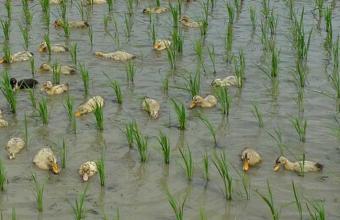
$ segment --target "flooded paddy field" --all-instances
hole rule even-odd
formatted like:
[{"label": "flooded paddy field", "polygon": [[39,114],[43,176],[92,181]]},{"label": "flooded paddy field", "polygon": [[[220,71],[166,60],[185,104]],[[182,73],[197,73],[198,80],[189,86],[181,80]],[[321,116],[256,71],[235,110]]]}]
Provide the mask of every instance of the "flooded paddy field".
[{"label": "flooded paddy field", "polygon": [[[0,193],[0,209],[2,219],[49,219],[76,219],[75,203],[84,195],[84,208],[80,210],[82,219],[245,219],[249,220],[276,219],[340,219],[339,118],[340,79],[337,35],[340,29],[340,6],[337,1],[268,1],[230,1],[216,0],[183,2],[171,1],[160,1],[160,5],[168,10],[160,14],[142,12],[144,8],[156,7],[158,1],[144,0],[113,0],[111,11],[110,2],[92,5],[70,0],[64,4],[49,4],[44,1],[1,1],[0,14],[2,23],[0,37],[1,54],[8,63],[0,65],[1,81],[0,108],[8,126],[0,128],[0,161],[5,172],[0,172],[0,179],[5,176],[4,189]],[[47,145],[53,150],[59,165],[65,162],[59,174],[55,175],[50,171],[38,169],[32,162],[37,152]],[[314,161],[324,165],[321,172],[304,172],[305,166],[297,173],[282,168],[276,172],[272,168],[281,154],[292,161]],[[35,89],[16,90],[13,94],[16,100],[15,114],[5,96],[6,74],[19,80],[33,78],[39,82]],[[105,184],[98,172],[85,183],[78,173],[80,165],[87,161],[104,162]],[[105,103],[102,108],[97,104],[98,114],[90,113],[75,118],[74,114],[78,106],[94,96],[101,96]],[[249,147],[261,154],[262,162],[244,173],[240,154],[245,147]],[[5,146],[11,137],[20,137],[26,142],[25,148],[10,161]],[[217,105],[210,108],[188,108],[194,95],[217,97]],[[113,52],[118,50],[132,54],[136,57],[128,61],[116,61],[95,56],[96,51]],[[68,83],[68,91],[58,95],[48,95],[40,89],[48,79],[55,84]],[[38,49],[41,42],[47,40],[70,48],[64,53],[41,53]],[[156,120],[141,108],[145,96],[158,100],[160,109]],[[57,19],[88,22],[83,28],[55,27],[53,22]],[[165,164],[159,138],[161,132],[167,137],[170,145],[170,164]],[[32,52],[34,56],[25,62],[12,62],[6,55],[26,50]],[[211,81],[235,75],[235,86],[220,87],[213,86]],[[185,107],[186,127],[181,130],[174,102]],[[152,48],[155,39],[167,39],[172,43],[160,52]],[[68,75],[58,74],[58,65],[74,65],[77,73]],[[186,27],[181,20],[184,15],[189,16],[199,27],[194,28]],[[43,185],[43,210],[39,212],[36,194]],[[56,71],[42,72],[38,69],[42,63],[50,63]],[[112,85],[114,80],[120,85],[122,100],[121,105]],[[173,199],[178,206],[183,205],[183,218],[179,207],[177,216],[169,203]],[[129,124],[132,128],[133,145],[129,146],[126,129]],[[70,118],[65,107],[66,100],[73,100]],[[47,123],[43,123],[44,117],[44,106],[47,107]],[[273,205],[273,216],[265,198]],[[271,201],[268,189],[273,193]]]}]

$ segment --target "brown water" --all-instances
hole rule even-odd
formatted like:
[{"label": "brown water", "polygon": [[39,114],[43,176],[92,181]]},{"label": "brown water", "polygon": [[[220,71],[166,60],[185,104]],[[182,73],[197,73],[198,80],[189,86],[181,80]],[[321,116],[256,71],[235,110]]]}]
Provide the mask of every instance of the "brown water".
[{"label": "brown water", "polygon": [[[23,136],[24,114],[28,115],[28,127],[31,140],[28,149],[20,153],[15,160],[9,162],[4,147],[0,148],[1,158],[7,170],[8,184],[5,191],[0,193],[0,210],[6,220],[10,218],[12,208],[15,207],[18,219],[73,219],[71,205],[86,186],[80,179],[77,172],[81,162],[99,159],[105,144],[106,186],[100,187],[98,175],[91,179],[86,199],[86,219],[102,219],[104,215],[112,216],[119,207],[121,219],[176,219],[166,198],[166,185],[177,199],[188,195],[184,210],[184,219],[199,219],[200,209],[204,209],[209,219],[271,219],[269,209],[253,190],[267,193],[266,180],[271,184],[275,203],[281,210],[281,219],[298,219],[298,212],[293,201],[292,180],[303,195],[303,204],[309,200],[324,200],[327,219],[339,219],[340,174],[338,165],[340,153],[339,142],[332,129],[338,127],[334,119],[337,115],[334,100],[313,90],[319,90],[333,93],[325,69],[329,69],[330,58],[323,47],[325,35],[324,21],[321,22],[321,29],[317,28],[318,21],[313,17],[313,1],[296,1],[296,8],[299,12],[305,7],[305,30],[313,29],[308,65],[309,71],[304,102],[304,116],[308,121],[307,142],[301,145],[290,120],[300,114],[295,100],[297,96],[292,74],[295,67],[295,52],[289,40],[289,29],[288,8],[284,1],[271,1],[278,16],[277,45],[281,52],[279,93],[277,97],[272,96],[270,82],[257,66],[263,64],[264,54],[260,40],[260,25],[253,35],[248,11],[251,5],[256,6],[259,24],[261,3],[245,1],[240,15],[235,23],[233,51],[236,55],[241,48],[246,56],[246,79],[244,89],[231,89],[233,99],[231,113],[228,120],[224,119],[218,107],[202,111],[218,130],[217,134],[219,149],[224,150],[231,165],[241,172],[240,151],[246,146],[252,146],[263,155],[263,163],[248,173],[251,183],[251,199],[246,200],[240,180],[236,172],[232,169],[235,183],[233,201],[226,201],[223,195],[222,182],[215,168],[210,164],[210,180],[207,184],[202,177],[202,154],[207,150],[211,156],[214,150],[211,134],[197,117],[198,110],[189,111],[188,127],[183,133],[175,127],[177,120],[170,101],[172,97],[187,104],[190,100],[190,94],[171,87],[167,96],[160,90],[163,79],[169,75],[170,86],[184,86],[183,74],[187,71],[195,72],[197,60],[192,45],[200,36],[199,29],[184,29],[184,54],[179,58],[177,71],[172,75],[168,64],[166,51],[159,53],[152,50],[150,32],[149,17],[141,13],[142,9],[150,5],[152,1],[140,1],[135,10],[133,31],[130,41],[125,38],[123,22],[126,9],[125,1],[116,0],[114,13],[119,25],[120,45],[115,44],[108,34],[104,32],[103,19],[108,10],[106,5],[95,5],[89,12],[88,22],[92,25],[94,33],[94,46],[91,50],[87,30],[72,30],[70,39],[65,41],[63,30],[56,30],[50,25],[50,36],[52,43],[78,43],[78,59],[80,63],[85,63],[90,72],[90,95],[102,95],[107,102],[104,109],[105,127],[103,132],[97,132],[94,115],[90,114],[77,120],[77,135],[72,134],[63,105],[66,95],[47,97],[50,116],[48,126],[44,126],[31,107],[28,92],[18,92],[18,113],[14,115],[10,113],[5,99],[1,95],[0,106],[5,112],[4,116],[9,122],[9,128],[1,128],[0,139],[3,147],[12,136]],[[215,45],[217,77],[222,78],[233,73],[233,66],[225,62],[224,55],[225,30],[227,14],[224,1],[219,0],[210,15],[208,32],[205,45]],[[325,165],[324,172],[307,174],[303,177],[286,171],[274,173],[272,169],[275,160],[280,153],[278,146],[266,131],[272,132],[274,128],[280,128],[287,148],[284,154],[293,160],[306,152],[306,159],[318,161]],[[58,176],[36,169],[32,163],[33,156],[43,145],[50,144],[57,153],[61,151],[62,138],[68,146],[67,168]],[[149,136],[149,159],[147,163],[140,164],[137,149],[129,150],[123,130],[126,123],[136,119],[144,135]],[[134,86],[129,86],[126,81],[125,64],[96,59],[92,52],[100,50],[112,51],[122,49],[137,55],[135,62],[137,69]],[[37,48],[47,30],[44,24],[39,3],[35,1],[29,4],[34,15],[29,48],[35,55],[36,67],[48,60],[48,56],[37,52]],[[23,43],[18,25],[23,20],[21,3],[14,1],[10,43],[12,52],[23,50]],[[189,183],[182,168],[182,162],[178,149],[181,145],[188,145],[192,152],[195,165],[193,181]],[[162,107],[159,120],[152,120],[140,108],[141,99],[145,96],[150,96],[160,101]],[[70,94],[78,105],[85,100],[80,74],[72,76],[62,76],[61,81],[70,83]],[[170,139],[172,150],[171,164],[164,167],[159,145],[155,138],[161,129]],[[29,61],[0,67],[1,71],[6,68],[13,77],[20,79],[31,77]],[[44,202],[44,211],[40,214],[36,208],[32,173],[36,173],[40,182],[45,183]],[[155,16],[158,38],[170,38],[171,13]],[[215,79],[206,49],[204,53],[208,73],[202,74],[201,87],[202,95],[211,93],[210,82]],[[115,103],[113,93],[103,71],[121,83],[124,99],[122,107]],[[200,2],[183,4],[183,13],[198,19],[202,16]],[[260,129],[251,111],[252,103],[257,103],[264,115],[265,128]],[[340,31],[340,5],[336,5],[333,11],[334,37]],[[52,63],[57,61],[63,64],[71,64],[70,54],[52,55]],[[82,18],[74,5],[69,7],[68,16],[70,20]],[[37,74],[36,78],[40,83],[51,79],[51,74]],[[58,6],[51,6],[51,22],[58,18]],[[2,0],[0,9],[1,17],[6,15]],[[309,219],[307,208],[303,205],[304,218]],[[44,96],[37,88],[37,100]],[[111,22],[108,29],[113,33]]]}]

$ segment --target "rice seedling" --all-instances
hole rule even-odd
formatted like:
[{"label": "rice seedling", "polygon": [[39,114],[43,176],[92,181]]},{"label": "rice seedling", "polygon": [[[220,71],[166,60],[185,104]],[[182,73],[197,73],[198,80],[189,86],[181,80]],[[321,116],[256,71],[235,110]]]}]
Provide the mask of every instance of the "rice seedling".
[{"label": "rice seedling", "polygon": [[190,150],[189,146],[187,146],[187,150],[183,149],[184,148],[179,148],[180,153],[183,160],[183,168],[185,171],[187,178],[189,182],[192,181],[194,166],[192,158],[192,154]]},{"label": "rice seedling", "polygon": [[29,140],[28,127],[27,116],[25,112],[24,119],[24,134],[25,140],[24,138],[26,148],[28,148]]},{"label": "rice seedling", "polygon": [[5,41],[9,41],[10,37],[10,20],[8,19],[9,20],[0,19],[0,23],[2,28],[5,40]]},{"label": "rice seedling", "polygon": [[335,97],[338,99],[340,99],[340,83],[339,66],[339,36],[338,36],[336,41],[333,46],[333,67],[332,74],[329,76],[331,85],[333,89],[334,89],[336,94]]},{"label": "rice seedling", "polygon": [[262,13],[264,18],[267,19],[270,13],[270,0],[262,0]]},{"label": "rice seedling", "polygon": [[48,54],[50,58],[51,55],[51,43],[50,38],[48,33],[44,35],[44,41],[46,42]]},{"label": "rice seedling", "polygon": [[276,17],[273,10],[271,10],[268,18],[267,21],[271,36],[273,37],[276,33],[277,26],[278,22],[278,18],[277,14]]},{"label": "rice seedling", "polygon": [[173,29],[178,29],[179,25],[179,20],[181,16],[181,4],[179,0],[178,3],[175,7],[173,4],[169,3],[169,6],[172,17],[173,25]]},{"label": "rice seedling", "polygon": [[133,15],[133,6],[134,0],[127,0],[126,3],[127,3],[128,15],[131,16]]},{"label": "rice seedling", "polygon": [[273,133],[271,133],[267,131],[267,132],[273,139],[276,143],[280,151],[280,154],[283,155],[284,155],[284,149],[286,146],[283,141],[282,133],[280,128],[274,128],[273,131]]},{"label": "rice seedling", "polygon": [[167,94],[169,89],[169,80],[167,76],[162,82],[162,88],[164,93]]},{"label": "rice seedling", "polygon": [[195,96],[200,94],[201,80],[201,75],[199,71],[196,71],[194,77],[192,73],[190,73],[188,78],[184,78],[186,82],[185,87],[184,89],[189,92],[192,98]]},{"label": "rice seedling", "polygon": [[64,139],[63,139],[62,143],[62,147],[61,160],[61,164],[63,169],[67,168],[66,167],[67,155],[67,146]]},{"label": "rice seedling", "polygon": [[[173,46],[173,48],[175,51],[176,52],[181,53],[179,54],[183,53],[184,38],[182,33],[181,29],[177,28],[178,29],[173,29],[172,33],[171,37],[172,35],[172,42],[171,46]],[[169,48],[171,48],[170,46]]]},{"label": "rice seedling", "polygon": [[236,84],[240,87],[243,87],[245,76],[245,68],[246,66],[245,61],[245,57],[242,49],[239,53],[238,59],[236,61],[235,59],[234,66],[235,76],[236,76],[238,83]]},{"label": "rice seedling", "polygon": [[5,190],[5,184],[7,180],[6,175],[5,167],[1,159],[0,160],[0,190],[3,191]]},{"label": "rice seedling", "polygon": [[305,143],[306,141],[307,122],[307,120],[298,118],[293,118],[291,121],[292,124],[298,134],[300,142],[301,142]]},{"label": "rice seedling", "polygon": [[115,94],[116,98],[116,102],[119,104],[122,104],[123,102],[123,98],[120,85],[118,81],[117,80],[113,80],[112,82],[111,80],[110,86],[113,90]]},{"label": "rice seedling", "polygon": [[109,12],[111,12],[113,9],[113,0],[109,0],[105,1],[107,2]]},{"label": "rice seedling", "polygon": [[43,12],[45,14],[49,13],[50,9],[49,4],[49,0],[39,0],[40,5]]},{"label": "rice seedling", "polygon": [[126,136],[128,143],[128,145],[130,149],[133,148],[134,138],[134,134],[137,129],[137,125],[135,121],[134,121],[132,122],[131,122],[127,124],[126,124],[125,128],[125,132],[124,132]]},{"label": "rice seedling", "polygon": [[208,219],[204,209],[202,207],[200,210],[200,220],[207,220]]},{"label": "rice seedling", "polygon": [[84,64],[79,64],[79,67],[83,83],[84,91],[85,96],[87,96],[89,92],[89,72],[86,68]]},{"label": "rice seedling", "polygon": [[98,104],[97,101],[94,107],[94,111],[93,111],[96,121],[96,123],[97,129],[101,131],[104,130],[104,119],[103,106]]},{"label": "rice seedling", "polygon": [[77,127],[76,123],[76,119],[74,113],[73,114],[74,108],[74,100],[70,97],[69,93],[65,101],[64,106],[67,112],[68,119],[71,125],[74,132],[75,134],[76,132],[76,127]]},{"label": "rice seedling", "polygon": [[102,187],[105,186],[105,182],[106,178],[105,173],[105,164],[104,153],[103,151],[101,158],[96,162],[99,176],[100,182],[100,183]]},{"label": "rice seedling", "polygon": [[84,8],[85,8],[83,4],[81,3],[83,2],[78,2],[77,0],[76,5],[76,7],[80,15],[82,21],[83,19],[84,21],[85,15],[85,13]]},{"label": "rice seedling", "polygon": [[167,55],[168,61],[172,70],[175,70],[176,68],[176,51],[174,47],[175,46],[170,45],[170,46],[166,48],[167,52]]},{"label": "rice seedling", "polygon": [[257,19],[256,14],[256,7],[254,6],[250,6],[249,10],[250,18],[252,26],[253,31],[256,30],[256,23]]},{"label": "rice seedling", "polygon": [[171,99],[171,101],[173,104],[176,114],[180,130],[185,130],[186,128],[186,122],[187,120],[186,115],[186,111],[185,107],[183,103],[178,103],[173,99]]},{"label": "rice seedling", "polygon": [[209,57],[213,67],[213,74],[216,74],[216,55],[214,46],[210,46],[212,47],[208,47],[208,51]]},{"label": "rice seedling", "polygon": [[127,38],[130,38],[131,37],[131,33],[133,28],[133,17],[128,15],[125,15],[124,19],[125,29],[125,33]]},{"label": "rice seedling", "polygon": [[52,65],[52,80],[53,84],[60,84],[61,71],[61,67],[60,64],[56,63]]},{"label": "rice seedling", "polygon": [[201,40],[203,40],[206,35],[207,35],[208,29],[208,25],[209,25],[207,20],[203,19],[199,22],[201,22],[200,29]]},{"label": "rice seedling", "polygon": [[231,56],[233,41],[233,25],[230,23],[228,23],[226,31],[225,46],[227,56],[228,60]]},{"label": "rice seedling", "polygon": [[134,83],[134,78],[136,71],[136,67],[133,61],[128,61],[125,68],[126,69],[127,81],[130,82]]},{"label": "rice seedling", "polygon": [[303,218],[303,213],[301,200],[300,193],[297,191],[294,181],[292,181],[293,194],[294,196],[295,203],[297,207],[299,215],[299,219],[302,220]]},{"label": "rice seedling", "polygon": [[24,42],[24,49],[27,50],[28,50],[29,40],[29,29],[27,27],[23,27],[20,23],[19,26]]},{"label": "rice seedling", "polygon": [[159,7],[160,7],[160,0],[156,0],[156,6]]},{"label": "rice seedling", "polygon": [[262,112],[259,110],[256,104],[254,104],[252,105],[252,109],[251,111],[253,115],[257,120],[258,121],[258,125],[261,129],[262,128],[264,127],[263,116]]},{"label": "rice seedling", "polygon": [[157,35],[155,25],[153,21],[152,20],[151,30],[152,44],[154,45],[156,41]]},{"label": "rice seedling", "polygon": [[0,86],[1,91],[5,97],[10,107],[12,113],[16,114],[17,101],[16,97],[17,99],[16,93],[13,89],[10,83],[10,79],[9,75],[7,71],[4,71],[2,75],[2,78]]},{"label": "rice seedling", "polygon": [[74,215],[75,220],[80,220],[84,218],[85,218],[85,211],[86,213],[85,204],[85,200],[88,187],[88,185],[87,184],[84,190],[75,201],[75,204],[73,205],[71,205]]},{"label": "rice seedling", "polygon": [[3,45],[3,54],[4,54],[3,58],[6,63],[10,63],[11,61],[11,54],[10,47],[8,41],[5,41]]},{"label": "rice seedling", "polygon": [[91,24],[88,29],[88,34],[90,42],[91,49],[93,46],[93,30]]},{"label": "rice seedling", "polygon": [[12,209],[12,214],[11,218],[12,220],[16,220],[16,212],[14,206]]},{"label": "rice seedling", "polygon": [[170,159],[171,149],[168,137],[163,133],[161,131],[158,138],[159,145],[160,144],[164,160],[165,165],[170,163]]},{"label": "rice seedling", "polygon": [[295,83],[297,87],[303,88],[305,87],[307,74],[305,65],[299,61],[297,61],[296,64],[296,74],[294,75]]},{"label": "rice seedling", "polygon": [[32,106],[35,111],[36,108],[36,101],[35,90],[33,89],[29,89],[29,98],[31,102]]},{"label": "rice seedling", "polygon": [[319,18],[320,20],[323,15],[324,4],[324,0],[316,0],[314,1],[315,7],[315,8],[318,12]]},{"label": "rice seedling", "polygon": [[103,21],[104,25],[104,31],[107,32],[108,32],[108,25],[110,20],[110,16],[108,15],[104,15]]},{"label": "rice seedling", "polygon": [[66,21],[67,7],[67,1],[61,1],[61,4],[60,2],[59,6],[61,13],[61,17],[64,22]]},{"label": "rice seedling", "polygon": [[176,220],[183,220],[184,218],[184,208],[187,197],[187,195],[186,194],[182,202],[176,200],[173,195],[172,196],[168,189],[167,191],[167,195],[168,201],[171,207],[175,214],[176,218]]},{"label": "rice seedling", "polygon": [[203,44],[201,40],[200,39],[198,40],[194,43],[194,50],[196,54],[198,60],[199,66],[202,66],[204,70],[204,64],[203,49]]},{"label": "rice seedling", "polygon": [[32,15],[29,8],[29,0],[21,0],[22,5],[23,9],[24,19],[26,23],[26,24],[31,25],[33,16]]},{"label": "rice seedling", "polygon": [[202,122],[208,129],[210,133],[213,138],[214,142],[214,146],[217,146],[216,131],[216,130],[207,117],[206,117],[202,115],[199,116],[199,117]]},{"label": "rice seedling", "polygon": [[75,43],[71,45],[70,49],[70,53],[72,61],[74,65],[77,65],[77,52],[78,48],[77,43]]},{"label": "rice seedling", "polygon": [[147,137],[142,135],[141,132],[137,126],[137,124],[135,128],[133,131],[134,131],[133,135],[136,142],[137,147],[140,158],[141,163],[143,163],[147,161],[148,155],[148,139]]},{"label": "rice seedling", "polygon": [[214,154],[214,158],[212,161],[218,172],[223,182],[224,192],[225,198],[228,200],[232,200],[233,185],[233,179],[230,173],[229,166],[226,159],[225,152],[221,152],[218,156],[216,152]]},{"label": "rice seedling", "polygon": [[235,19],[235,8],[229,3],[226,4],[227,9],[228,19],[228,23],[231,27],[233,23],[234,23]]},{"label": "rice seedling", "polygon": [[251,184],[249,176],[245,173],[243,172],[241,175],[242,185],[246,195],[247,200],[250,200],[250,188]]},{"label": "rice seedling", "polygon": [[265,195],[256,190],[255,192],[259,195],[259,196],[266,204],[269,207],[272,217],[273,220],[279,220],[279,210],[275,205],[273,199],[273,195],[271,189],[271,188],[268,181],[267,180],[268,196]]},{"label": "rice seedling", "polygon": [[11,20],[12,14],[12,0],[6,0],[5,2],[5,6],[7,14],[7,18],[10,20]]},{"label": "rice seedling", "polygon": [[69,38],[71,34],[71,32],[68,20],[66,19],[64,20],[63,21],[64,24],[62,25],[64,33],[65,38],[69,39]]},{"label": "rice seedling", "polygon": [[326,218],[326,214],[324,206],[324,202],[323,201],[319,202],[315,201],[316,202],[310,202],[306,203],[307,209],[309,213],[311,220],[325,220]]},{"label": "rice seedling", "polygon": [[33,56],[32,56],[29,61],[30,61],[30,65],[31,69],[32,77],[34,77],[36,69],[35,71],[35,60]]},{"label": "rice seedling", "polygon": [[202,155],[203,171],[203,176],[206,181],[209,181],[210,177],[209,176],[209,160],[208,153],[206,152]]},{"label": "rice seedling", "polygon": [[44,184],[40,184],[37,179],[35,174],[32,174],[32,178],[34,185],[34,187],[36,195],[37,208],[39,212],[42,212],[43,210],[43,200],[44,188]]},{"label": "rice seedling", "polygon": [[330,6],[325,9],[325,19],[326,33],[327,33],[324,45],[327,49],[331,49],[332,48],[333,40],[333,35],[332,18],[332,7]]},{"label": "rice seedling", "polygon": [[221,87],[216,90],[216,96],[219,104],[220,104],[222,111],[223,114],[227,116],[229,116],[231,105],[231,100],[232,102],[231,96],[230,96],[227,88],[225,87],[226,88]]},{"label": "rice seedling", "polygon": [[48,111],[46,98],[43,97],[39,103],[38,104],[38,109],[39,115],[42,120],[43,124],[46,125],[48,124]]}]

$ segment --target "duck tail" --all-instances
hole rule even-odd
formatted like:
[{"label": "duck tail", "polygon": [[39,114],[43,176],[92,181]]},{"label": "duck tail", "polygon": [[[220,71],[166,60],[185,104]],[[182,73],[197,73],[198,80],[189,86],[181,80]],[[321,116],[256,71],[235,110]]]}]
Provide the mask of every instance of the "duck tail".
[{"label": "duck tail", "polygon": [[316,163],[315,166],[320,170],[322,170],[324,166],[322,164],[318,163]]}]

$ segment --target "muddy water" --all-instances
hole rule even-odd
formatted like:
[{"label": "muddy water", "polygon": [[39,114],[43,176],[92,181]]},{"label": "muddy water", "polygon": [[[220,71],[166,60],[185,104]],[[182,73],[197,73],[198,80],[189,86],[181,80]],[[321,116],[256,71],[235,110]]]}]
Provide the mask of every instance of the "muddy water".
[{"label": "muddy water", "polygon": [[[5,220],[10,218],[12,208],[15,207],[18,219],[60,219],[61,214],[66,220],[74,218],[71,205],[87,185],[80,181],[77,170],[83,161],[99,159],[104,146],[106,163],[106,187],[101,187],[97,176],[91,179],[86,199],[86,219],[102,219],[104,215],[113,216],[119,207],[121,219],[174,219],[174,215],[168,203],[165,191],[167,186],[177,199],[188,195],[184,213],[185,219],[199,219],[200,209],[204,209],[209,219],[270,219],[269,209],[254,191],[266,192],[266,181],[270,181],[276,206],[281,206],[281,219],[298,219],[298,212],[293,202],[292,181],[294,181],[306,200],[324,200],[328,219],[339,219],[339,188],[340,178],[338,160],[340,154],[339,141],[331,128],[337,128],[335,100],[314,91],[318,90],[333,93],[325,71],[330,59],[323,47],[325,35],[323,20],[319,30],[314,16],[312,1],[298,1],[295,6],[299,12],[305,7],[305,30],[314,29],[312,37],[308,63],[309,71],[304,103],[304,116],[308,121],[307,140],[306,144],[299,144],[297,133],[289,121],[299,114],[292,74],[295,66],[294,53],[289,37],[288,9],[283,1],[273,1],[272,4],[279,16],[278,25],[277,44],[280,49],[280,76],[279,93],[277,97],[272,96],[270,82],[257,66],[263,64],[264,56],[260,39],[260,27],[252,34],[248,8],[252,5],[256,6],[259,24],[261,4],[253,2],[244,2],[241,14],[235,23],[233,51],[236,55],[241,48],[246,56],[246,79],[244,89],[231,89],[233,99],[231,113],[228,120],[224,120],[219,107],[202,111],[217,129],[218,148],[225,151],[231,165],[241,172],[239,153],[246,146],[252,146],[260,152],[264,159],[263,163],[249,172],[252,190],[250,200],[246,200],[236,171],[232,171],[235,182],[234,201],[228,202],[224,199],[221,180],[215,168],[210,164],[210,180],[207,184],[202,177],[202,153],[208,151],[211,155],[214,149],[209,132],[197,117],[199,110],[188,111],[189,124],[186,132],[180,132],[176,127],[176,117],[169,99],[173,97],[180,101],[188,103],[191,97],[188,93],[171,87],[184,85],[183,75],[188,71],[195,72],[197,60],[192,45],[200,36],[199,30],[184,29],[184,54],[179,58],[177,71],[172,75],[167,60],[166,52],[157,53],[152,50],[148,16],[141,14],[142,9],[150,5],[152,1],[140,1],[136,7],[132,36],[128,42],[125,36],[123,22],[126,9],[125,1],[116,0],[114,13],[119,25],[119,45],[104,31],[103,19],[107,11],[107,5],[95,6],[89,12],[89,20],[94,32],[94,46],[90,47],[87,30],[72,30],[70,39],[66,41],[62,30],[56,30],[50,24],[50,36],[52,43],[78,43],[78,60],[89,68],[90,76],[90,95],[102,95],[107,102],[104,109],[105,127],[103,132],[97,132],[94,116],[90,114],[77,121],[77,135],[72,134],[63,105],[66,95],[47,97],[50,116],[48,125],[44,127],[31,106],[27,92],[18,92],[18,112],[15,116],[10,113],[5,99],[1,96],[0,103],[10,127],[1,129],[0,141],[3,147],[11,136],[23,136],[24,114],[28,114],[28,128],[31,141],[27,150],[20,153],[14,161],[8,161],[4,147],[0,148],[1,158],[6,167],[8,180],[6,191],[0,193],[0,208]],[[304,177],[284,171],[276,173],[272,171],[273,164],[280,151],[273,139],[267,134],[275,128],[280,128],[286,146],[285,155],[291,159],[298,158],[305,152],[307,159],[319,161],[326,166],[322,173],[308,174]],[[210,16],[208,34],[204,45],[215,45],[217,78],[232,74],[233,67],[224,60],[226,9],[223,1],[218,1]],[[58,177],[36,169],[31,162],[34,155],[43,145],[51,145],[56,152],[61,152],[62,138],[68,145],[67,167]],[[137,150],[129,150],[126,139],[122,131],[126,123],[132,120],[136,120],[145,135],[149,136],[149,161],[141,165]],[[99,50],[111,50],[122,49],[137,55],[135,62],[137,70],[134,87],[126,83],[125,64],[95,59],[93,52]],[[29,48],[35,55],[36,67],[48,60],[48,56],[37,53],[37,48],[47,30],[43,21],[39,3],[35,1],[29,4],[34,15]],[[17,24],[23,20],[20,1],[14,1],[10,43],[12,52],[23,50],[23,41]],[[189,145],[192,152],[195,165],[193,181],[189,184],[184,173],[178,147]],[[147,114],[140,109],[140,99],[145,96],[150,96],[161,101],[161,117],[155,121],[148,118]],[[85,100],[81,78],[79,74],[72,76],[62,76],[61,81],[70,83],[70,93],[77,105]],[[159,146],[155,138],[161,130],[166,133],[172,145],[172,157],[170,166],[164,166]],[[43,213],[37,212],[31,173],[36,173],[39,180],[45,184]],[[6,69],[17,79],[31,77],[29,62],[0,67],[0,71]],[[171,14],[156,16],[157,37],[170,38]],[[124,100],[122,107],[115,103],[113,93],[103,72],[121,82]],[[210,83],[214,78],[207,51],[204,52],[207,73],[202,74],[201,91],[203,95],[211,93]],[[198,19],[201,15],[201,7],[198,1],[183,5],[183,13]],[[265,128],[259,129],[250,107],[255,102],[264,114]],[[334,36],[338,34],[340,27],[339,5],[335,5],[333,18]],[[70,54],[52,55],[52,63],[57,61],[63,64],[71,64]],[[75,4],[69,7],[68,15],[70,20],[81,18]],[[168,96],[161,91],[161,83],[167,76],[171,82]],[[58,6],[51,6],[51,22],[59,17]],[[51,74],[37,74],[36,79],[41,82],[51,79]],[[36,90],[38,100],[45,95]],[[5,18],[5,8],[1,7],[1,16]],[[304,205],[304,219],[309,219]],[[113,26],[111,22],[108,29],[113,33]]]}]

